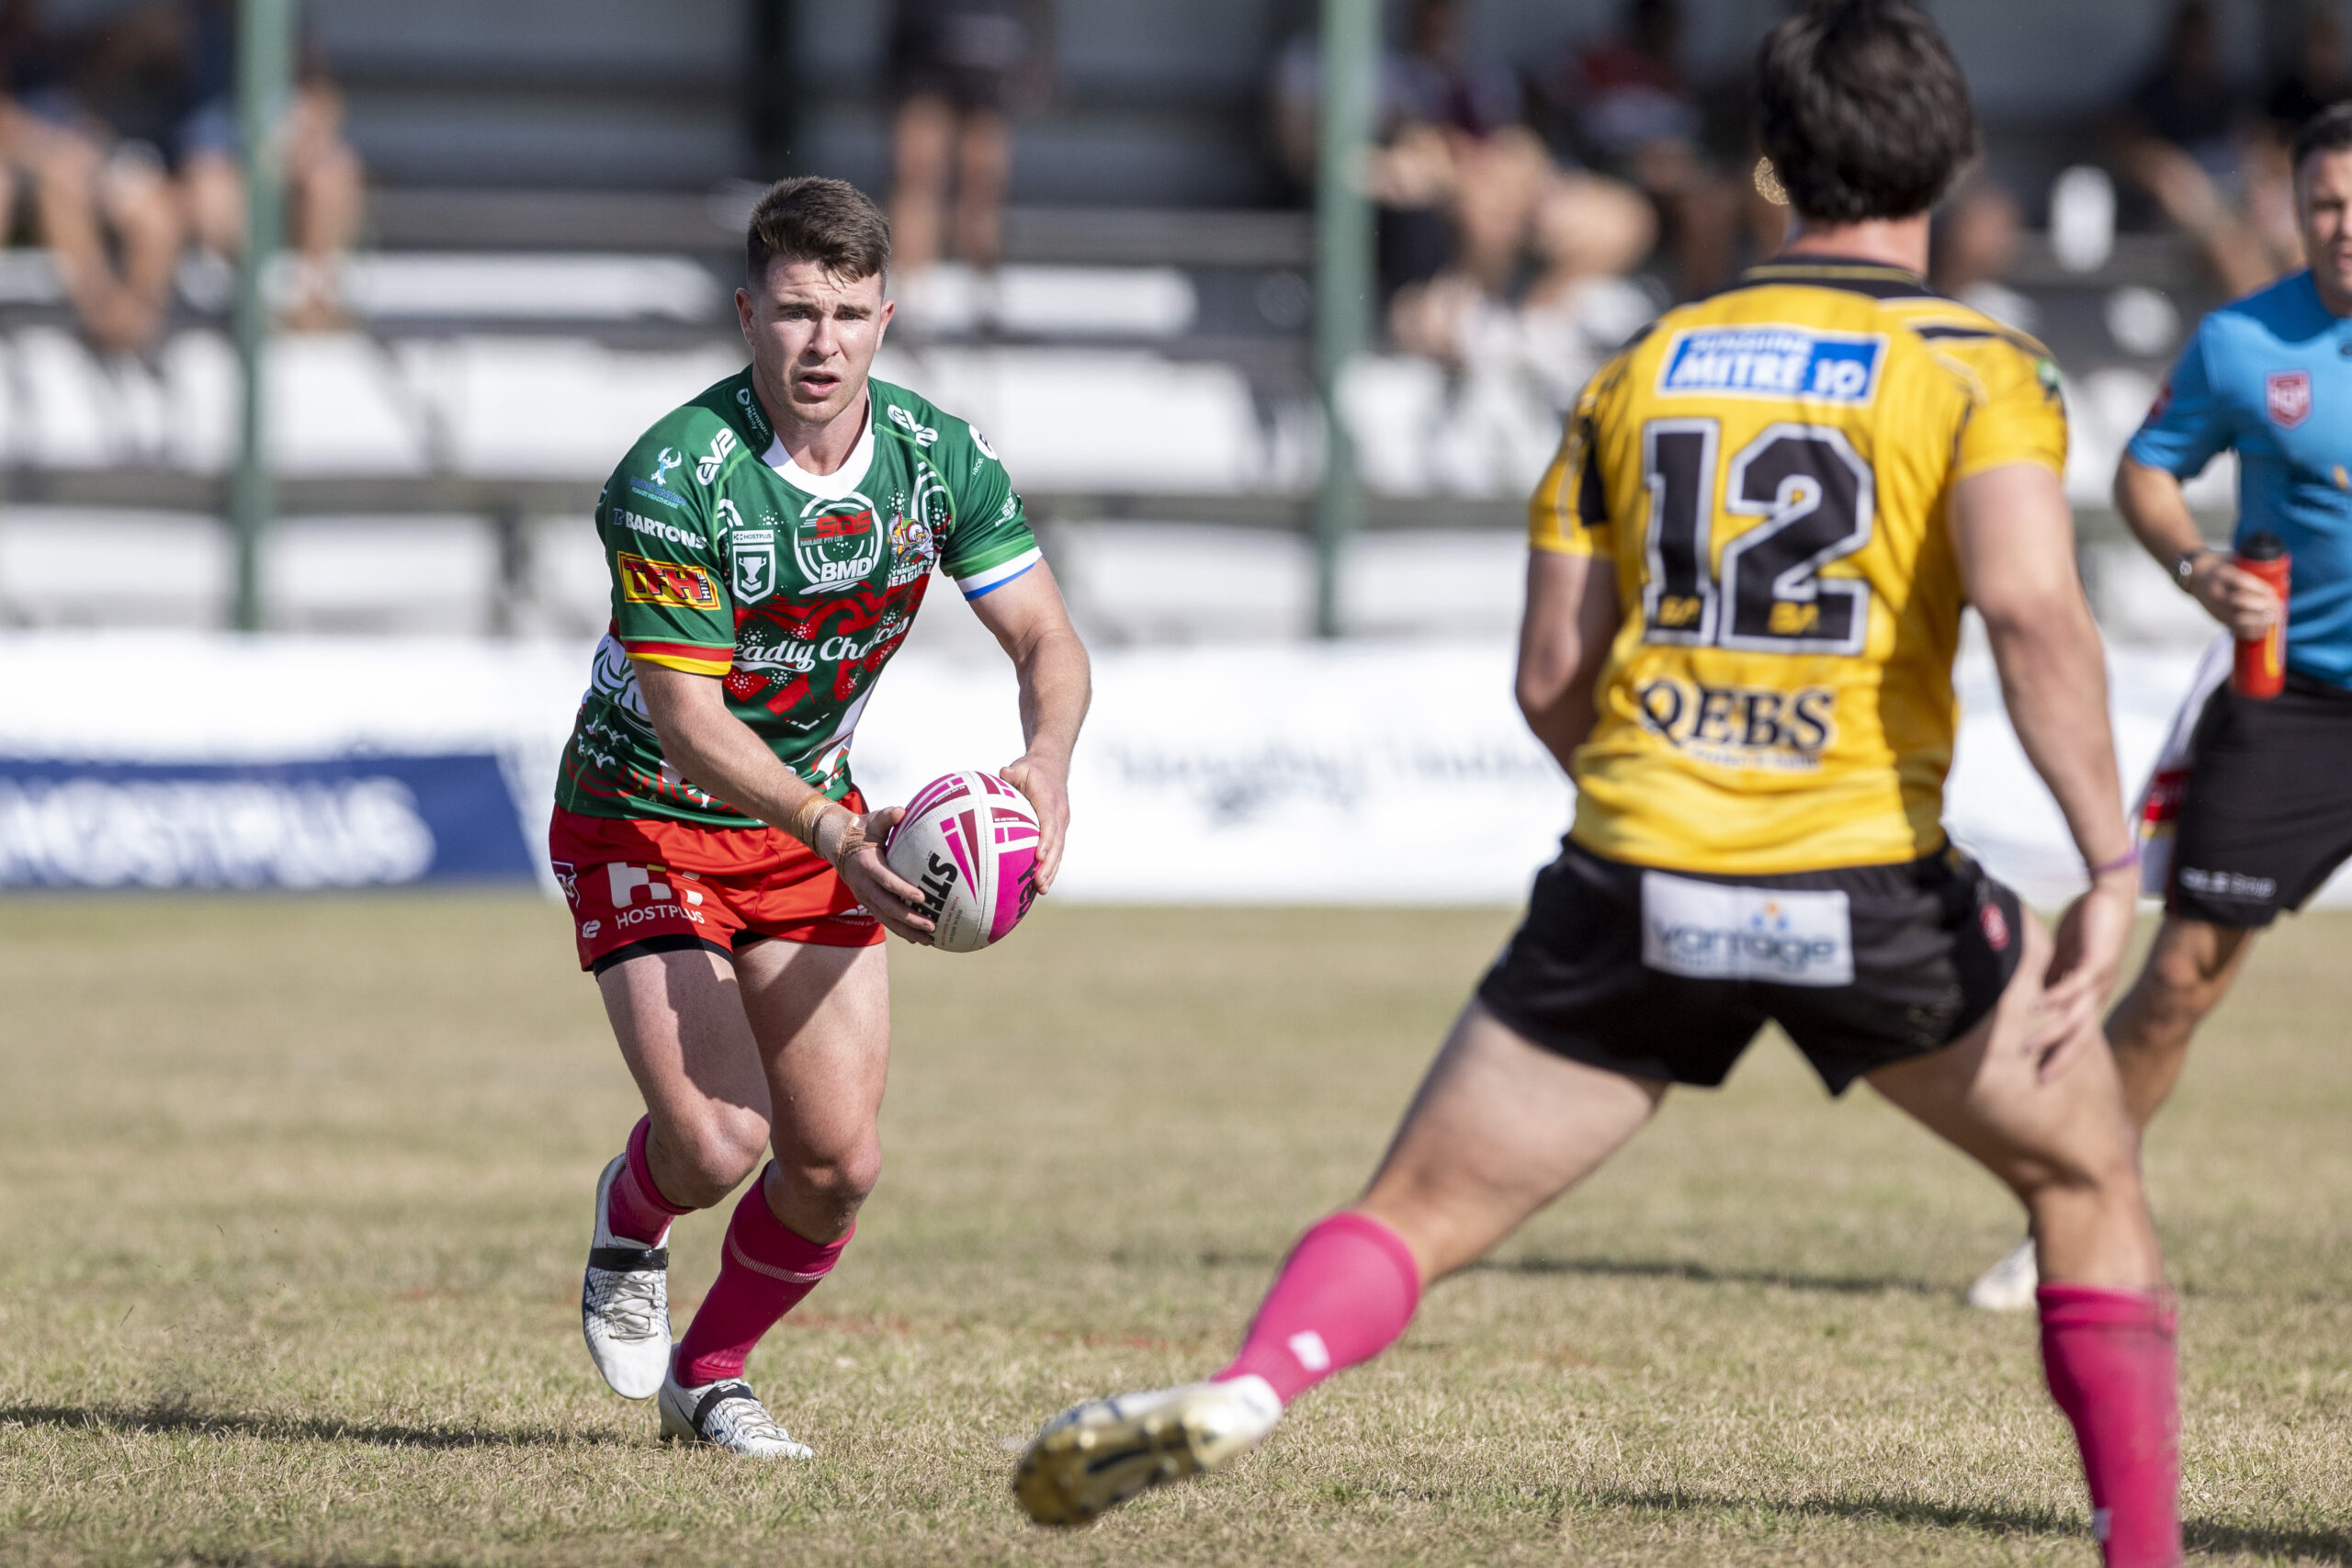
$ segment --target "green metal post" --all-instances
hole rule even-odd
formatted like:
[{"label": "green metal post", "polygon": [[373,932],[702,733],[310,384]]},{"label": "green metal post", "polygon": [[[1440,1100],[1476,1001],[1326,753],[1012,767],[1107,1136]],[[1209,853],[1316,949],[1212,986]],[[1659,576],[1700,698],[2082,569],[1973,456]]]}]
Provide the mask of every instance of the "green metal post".
[{"label": "green metal post", "polygon": [[246,222],[234,310],[234,328],[242,378],[240,446],[230,495],[230,517],[236,550],[234,626],[243,632],[261,627],[260,553],[276,509],[265,422],[265,367],[270,327],[265,284],[283,238],[284,123],[292,88],[295,0],[240,0],[237,72],[238,118],[246,201]]},{"label": "green metal post", "polygon": [[1373,213],[1366,188],[1381,40],[1379,0],[1322,0],[1320,121],[1316,215],[1314,372],[1325,422],[1327,458],[1314,509],[1317,636],[1336,638],[1345,627],[1339,581],[1346,547],[1361,519],[1362,505],[1353,446],[1339,409],[1338,389],[1343,370],[1372,341],[1374,285]]}]

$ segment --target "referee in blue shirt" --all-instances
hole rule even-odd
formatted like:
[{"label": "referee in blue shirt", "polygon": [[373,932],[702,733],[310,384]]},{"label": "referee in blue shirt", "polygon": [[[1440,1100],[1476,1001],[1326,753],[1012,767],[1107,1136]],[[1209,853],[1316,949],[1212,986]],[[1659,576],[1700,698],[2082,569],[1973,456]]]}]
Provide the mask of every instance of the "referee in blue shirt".
[{"label": "referee in blue shirt", "polygon": [[[2114,501],[2132,533],[2215,620],[2239,638],[2262,636],[2282,609],[2271,589],[2202,539],[2181,491],[2223,448],[2235,449],[2240,463],[2237,540],[2266,531],[2284,541],[2291,560],[2285,692],[2268,701],[2240,697],[2225,683],[2211,697],[2194,733],[2192,770],[2179,819],[2165,921],[2140,976],[2107,1021],[2130,1112],[2143,1129],[2173,1089],[2196,1026],[2229,989],[2261,929],[2304,902],[2352,852],[2352,101],[2320,112],[2299,130],[2290,151],[2307,269],[2204,317],[2118,468]],[[1988,1272],[1969,1293],[1983,1307],[2031,1306],[2034,1257],[2030,1244]]]}]

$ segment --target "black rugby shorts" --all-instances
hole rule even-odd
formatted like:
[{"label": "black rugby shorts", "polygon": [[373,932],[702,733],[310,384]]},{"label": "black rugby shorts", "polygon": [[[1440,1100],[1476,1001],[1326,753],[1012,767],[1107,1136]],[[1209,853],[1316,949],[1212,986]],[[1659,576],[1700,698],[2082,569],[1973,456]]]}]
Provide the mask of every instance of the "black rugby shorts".
[{"label": "black rugby shorts", "polygon": [[2290,672],[2281,694],[2266,700],[2240,697],[2226,682],[2214,692],[2200,716],[2194,735],[2191,769],[2178,818],[2166,911],[2178,917],[2241,929],[2267,928],[2282,909],[2298,909],[2352,853],[2352,692]]},{"label": "black rugby shorts", "polygon": [[1538,1045],[1586,1064],[1639,1077],[1717,1086],[1767,1021],[1779,1021],[1834,1095],[1872,1069],[1942,1049],[1990,1012],[2015,971],[2023,940],[2018,897],[1955,849],[1910,863],[1773,876],[1727,877],[1662,872],[1604,859],[1566,840],[1560,857],[1538,874],[1525,919],[1477,990],[1478,999],[1501,1021]]}]

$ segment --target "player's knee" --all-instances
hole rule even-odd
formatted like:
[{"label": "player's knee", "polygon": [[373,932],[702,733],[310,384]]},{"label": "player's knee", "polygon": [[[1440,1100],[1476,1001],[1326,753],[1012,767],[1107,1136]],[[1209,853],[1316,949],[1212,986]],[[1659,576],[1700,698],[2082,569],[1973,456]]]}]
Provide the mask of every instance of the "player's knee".
[{"label": "player's knee", "polygon": [[717,1205],[759,1167],[767,1151],[769,1130],[766,1121],[747,1111],[708,1115],[686,1126],[660,1129],[659,1135],[673,1168],[658,1173],[685,1190],[664,1193],[674,1202],[699,1208]]},{"label": "player's knee", "polygon": [[2144,1003],[2166,1023],[2193,1026],[2219,1001],[2225,987],[2227,970],[2216,957],[2188,943],[2162,945],[2150,958],[2143,986]]},{"label": "player's knee", "polygon": [[2048,1204],[2103,1210],[2137,1205],[2143,1200],[2135,1137],[2122,1134],[2095,1149],[2071,1150],[2053,1157],[2039,1160],[2013,1178],[2012,1184],[2030,1209]]},{"label": "player's knee", "polygon": [[854,1214],[878,1183],[883,1164],[879,1144],[871,1140],[842,1151],[805,1156],[791,1162],[786,1168],[793,1184],[817,1204],[845,1216]]}]

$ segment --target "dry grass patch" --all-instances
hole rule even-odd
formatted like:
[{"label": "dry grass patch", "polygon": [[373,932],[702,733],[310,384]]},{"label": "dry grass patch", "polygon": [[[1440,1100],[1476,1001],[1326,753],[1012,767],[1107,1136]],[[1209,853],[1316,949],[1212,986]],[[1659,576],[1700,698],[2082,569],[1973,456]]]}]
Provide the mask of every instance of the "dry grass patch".
[{"label": "dry grass patch", "polygon": [[[1005,951],[967,959],[899,952],[888,1172],[842,1269],[754,1358],[751,1373],[819,1461],[773,1469],[659,1447],[650,1413],[605,1394],[578,1343],[575,1299],[590,1183],[636,1111],[591,987],[571,971],[561,918],[536,898],[32,899],[0,906],[0,1562],[29,1563],[2091,1563],[2071,1445],[2040,1390],[2030,1321],[1965,1313],[1957,1292],[2017,1234],[2013,1207],[1979,1175],[1861,1092],[1833,1107],[1785,1047],[1763,1045],[1719,1095],[1682,1094],[1627,1155],[1480,1269],[1436,1290],[1399,1350],[1307,1401],[1267,1450],[1216,1482],[1152,1498],[1075,1537],[1028,1529],[1008,1498],[1009,1447],[1075,1396],[1195,1374],[1222,1358],[1290,1238],[1362,1179],[1439,1032],[1509,924],[1499,913],[1046,910]],[[2352,1077],[2343,918],[2317,917],[2278,931],[2205,1041],[2149,1155],[2161,1220],[2183,1289],[2189,1539],[2213,1562],[2352,1563]],[[680,1226],[679,1296],[691,1302],[713,1269],[718,1223]]]}]

